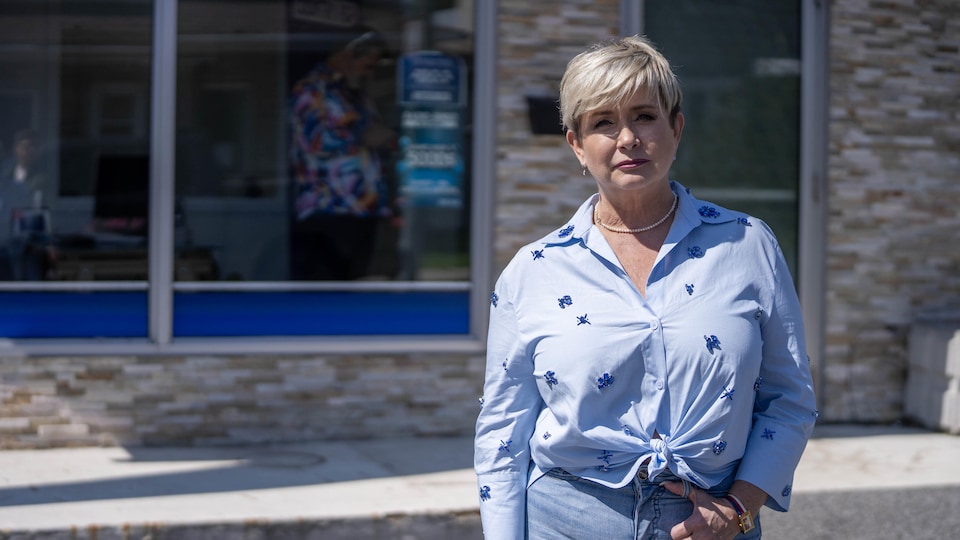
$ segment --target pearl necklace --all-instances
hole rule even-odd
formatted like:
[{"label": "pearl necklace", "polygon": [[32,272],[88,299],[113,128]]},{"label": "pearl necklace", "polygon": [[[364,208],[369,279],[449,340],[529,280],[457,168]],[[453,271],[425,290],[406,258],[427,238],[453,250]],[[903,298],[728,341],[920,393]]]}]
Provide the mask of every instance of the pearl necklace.
[{"label": "pearl necklace", "polygon": [[674,194],[674,200],[668,212],[660,219],[656,222],[648,226],[639,228],[623,228],[613,227],[602,222],[599,216],[598,208],[598,204],[595,205],[594,212],[594,222],[609,231],[617,233],[632,234],[644,232],[654,229],[665,222],[673,213],[677,206],[678,198],[676,194]]}]

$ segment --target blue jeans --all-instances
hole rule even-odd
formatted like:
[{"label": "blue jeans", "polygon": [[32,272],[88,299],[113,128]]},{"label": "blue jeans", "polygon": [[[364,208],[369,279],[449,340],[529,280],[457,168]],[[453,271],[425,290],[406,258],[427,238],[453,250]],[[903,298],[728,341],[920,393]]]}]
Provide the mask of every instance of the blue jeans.
[{"label": "blue jeans", "polygon": [[[674,494],[659,486],[660,482],[681,480],[669,471],[665,471],[653,480],[634,479],[632,483],[618,489],[612,489],[570,474],[560,469],[552,469],[530,486],[527,493],[527,536],[531,540],[580,539],[624,540],[670,539],[670,529],[690,516],[693,511],[692,501]],[[735,477],[731,475],[719,484],[707,490],[711,496],[720,497],[726,494]],[[739,534],[736,539],[759,539],[761,535],[759,518],[755,516],[755,529],[747,535]]]}]

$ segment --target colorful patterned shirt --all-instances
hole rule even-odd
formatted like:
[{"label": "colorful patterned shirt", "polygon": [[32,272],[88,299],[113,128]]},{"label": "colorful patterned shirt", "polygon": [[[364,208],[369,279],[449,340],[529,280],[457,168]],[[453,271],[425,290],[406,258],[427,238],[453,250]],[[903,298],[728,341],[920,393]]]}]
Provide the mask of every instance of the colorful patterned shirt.
[{"label": "colorful patterned shirt", "polygon": [[386,214],[386,189],[383,181],[380,161],[375,151],[364,145],[364,137],[376,118],[375,109],[362,92],[352,88],[343,77],[321,64],[316,67],[307,77],[297,82],[292,92],[290,123],[291,127],[290,156],[295,184],[295,210],[298,220],[317,212],[369,216]]},{"label": "colorful patterned shirt", "polygon": [[665,468],[703,488],[714,486],[736,469],[736,477],[758,486],[769,495],[766,505],[783,512],[789,506],[792,478],[817,416],[799,300],[775,235],[761,220],[696,199],[675,181],[671,186],[679,198],[677,214],[646,284],[646,298],[635,287],[591,218],[596,196],[586,201],[567,225],[520,250],[499,277],[491,299],[486,376],[475,441],[475,460],[484,530],[488,538],[523,538],[526,487],[549,469],[558,468],[612,488],[629,484],[644,463],[652,480]]}]

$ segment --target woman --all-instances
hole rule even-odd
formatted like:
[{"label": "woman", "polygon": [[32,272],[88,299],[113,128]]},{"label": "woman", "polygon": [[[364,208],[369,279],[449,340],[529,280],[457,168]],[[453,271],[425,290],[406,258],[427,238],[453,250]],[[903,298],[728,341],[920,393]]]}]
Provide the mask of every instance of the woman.
[{"label": "woman", "polygon": [[630,37],[596,45],[570,60],[560,86],[560,109],[567,141],[584,170],[595,178],[598,191],[561,228],[520,250],[499,278],[491,298],[486,377],[475,442],[475,466],[479,482],[483,527],[488,538],[734,538],[760,538],[758,512],[763,505],[784,512],[789,505],[793,473],[815,422],[816,412],[799,303],[786,265],[772,231],[758,219],[698,200],[668,176],[684,127],[679,84],[666,59],[643,37]]}]

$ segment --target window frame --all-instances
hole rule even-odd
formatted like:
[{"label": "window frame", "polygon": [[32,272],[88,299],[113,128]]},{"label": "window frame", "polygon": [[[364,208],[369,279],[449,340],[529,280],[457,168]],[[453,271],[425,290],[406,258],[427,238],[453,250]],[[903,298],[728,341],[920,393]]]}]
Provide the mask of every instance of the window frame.
[{"label": "window frame", "polygon": [[[148,280],[128,282],[86,282],[64,283],[44,282],[0,284],[0,291],[147,291],[147,338],[45,338],[0,340],[0,350],[5,354],[83,356],[121,354],[152,355],[215,354],[312,354],[419,353],[477,353],[484,348],[492,273],[495,136],[495,118],[486,112],[496,109],[496,2],[474,2],[474,39],[473,108],[472,169],[470,221],[470,280],[466,282],[320,282],[308,283],[286,282],[209,283],[175,282],[172,261],[175,253],[174,228],[178,0],[167,2],[153,1],[153,27],[150,96],[150,170],[148,260]],[[469,296],[469,330],[466,334],[442,335],[312,336],[174,337],[173,330],[175,292],[200,291],[253,292],[295,290],[326,291],[465,291]]]}]

